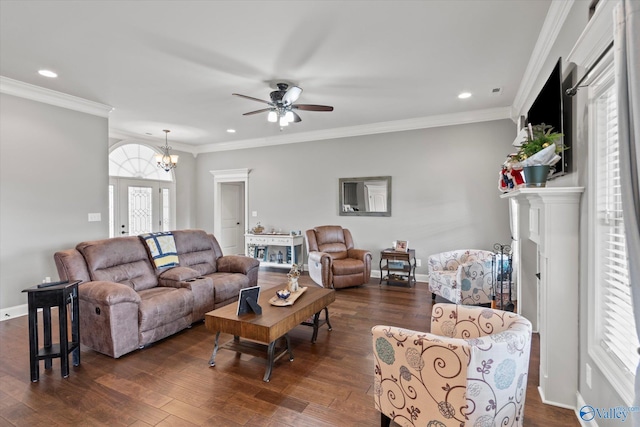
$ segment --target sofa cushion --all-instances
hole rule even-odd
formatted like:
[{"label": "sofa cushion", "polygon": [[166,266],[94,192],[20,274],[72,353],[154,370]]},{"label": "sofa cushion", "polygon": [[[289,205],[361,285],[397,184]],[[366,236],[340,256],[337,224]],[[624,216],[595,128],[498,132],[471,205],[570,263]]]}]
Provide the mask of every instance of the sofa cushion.
[{"label": "sofa cushion", "polygon": [[333,274],[338,276],[362,273],[364,272],[364,262],[360,260],[351,258],[344,258],[346,259],[334,260],[333,263]]},{"label": "sofa cushion", "polygon": [[333,259],[345,259],[348,255],[347,250],[349,249],[346,243],[344,231],[341,226],[320,226],[314,228],[317,243],[319,251],[329,253]]},{"label": "sofa cushion", "polygon": [[193,295],[190,290],[182,288],[160,287],[139,291],[140,300],[139,311],[139,329],[141,332],[150,330],[165,325],[190,314],[193,308]]},{"label": "sofa cushion", "polygon": [[205,275],[217,272],[217,267],[216,263],[218,257],[211,237],[204,230],[179,230],[173,232],[178,256],[180,260],[180,265],[198,271],[199,275]]},{"label": "sofa cushion", "polygon": [[91,281],[108,281],[125,284],[137,291],[151,288],[157,286],[157,280],[154,269],[151,264],[145,246],[138,237],[128,236],[80,243],[75,247],[83,256],[87,264]]},{"label": "sofa cushion", "polygon": [[249,286],[249,279],[246,275],[238,273],[224,273],[220,272],[215,274],[207,275],[213,280],[214,288],[215,303],[217,304],[224,301],[235,298],[237,299],[239,294],[240,289],[244,288]]}]

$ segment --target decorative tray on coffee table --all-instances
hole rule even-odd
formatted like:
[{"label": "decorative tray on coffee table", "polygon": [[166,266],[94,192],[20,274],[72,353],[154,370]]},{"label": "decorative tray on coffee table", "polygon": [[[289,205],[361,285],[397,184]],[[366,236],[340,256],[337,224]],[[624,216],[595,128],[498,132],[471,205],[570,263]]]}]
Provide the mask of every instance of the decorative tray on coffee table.
[{"label": "decorative tray on coffee table", "polygon": [[283,307],[284,306],[289,306],[293,305],[296,300],[306,291],[307,287],[300,287],[297,292],[292,292],[290,296],[286,299],[280,299],[277,295],[273,297],[268,301],[271,305]]}]

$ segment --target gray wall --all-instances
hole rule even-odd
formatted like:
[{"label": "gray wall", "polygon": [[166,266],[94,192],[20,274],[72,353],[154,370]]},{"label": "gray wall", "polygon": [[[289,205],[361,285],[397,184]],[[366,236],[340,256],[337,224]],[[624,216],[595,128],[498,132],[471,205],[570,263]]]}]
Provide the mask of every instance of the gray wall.
[{"label": "gray wall", "polygon": [[176,229],[187,229],[196,227],[196,215],[195,202],[197,185],[196,176],[196,159],[191,153],[181,152],[176,150],[175,153],[179,155],[178,166],[174,169],[175,173],[176,189]]},{"label": "gray wall", "polygon": [[[26,304],[26,295],[21,290],[41,282],[47,276],[57,281],[57,273],[53,260],[53,252],[74,246],[78,241],[108,237],[108,143],[108,119],[3,94],[0,94],[0,218],[0,309]],[[102,213],[102,222],[88,222],[87,213]]]},{"label": "gray wall", "polygon": [[[213,194],[214,188],[211,170],[249,168],[249,211],[258,211],[258,218],[250,217],[249,229],[258,221],[268,229],[305,230],[317,225],[337,224],[350,229],[357,246],[371,250],[374,256],[374,269],[378,269],[379,251],[389,246],[393,240],[407,240],[423,263],[418,273],[426,274],[427,256],[432,253],[459,248],[491,248],[494,242],[510,242],[507,201],[501,200],[497,189],[499,168],[506,155],[512,150],[511,143],[515,135],[515,126],[509,119],[481,123],[311,142],[252,149],[201,154],[197,159],[197,227],[213,232]],[[338,215],[338,179],[344,177],[392,175],[392,217],[344,217]]]}]

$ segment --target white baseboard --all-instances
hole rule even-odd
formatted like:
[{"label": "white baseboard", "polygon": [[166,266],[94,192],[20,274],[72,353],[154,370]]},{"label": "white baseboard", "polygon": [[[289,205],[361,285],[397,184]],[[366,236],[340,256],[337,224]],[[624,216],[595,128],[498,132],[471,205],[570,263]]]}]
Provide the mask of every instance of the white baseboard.
[{"label": "white baseboard", "polygon": [[0,309],[0,321],[8,320],[14,318],[27,315],[28,313],[28,307],[27,303],[22,305],[16,306],[3,309]]},{"label": "white baseboard", "polygon": [[592,421],[585,422],[580,416],[580,409],[585,406],[586,406],[586,403],[583,398],[579,392],[576,392],[577,402],[577,407],[575,410],[576,417],[578,421],[582,427],[598,427],[598,425],[595,419],[591,420]]},{"label": "white baseboard", "polygon": [[576,408],[573,406],[562,403],[551,401],[546,399],[544,393],[544,392],[541,387],[538,387],[538,391],[541,398],[542,403],[549,405],[560,407],[562,408],[569,409],[575,412]]}]

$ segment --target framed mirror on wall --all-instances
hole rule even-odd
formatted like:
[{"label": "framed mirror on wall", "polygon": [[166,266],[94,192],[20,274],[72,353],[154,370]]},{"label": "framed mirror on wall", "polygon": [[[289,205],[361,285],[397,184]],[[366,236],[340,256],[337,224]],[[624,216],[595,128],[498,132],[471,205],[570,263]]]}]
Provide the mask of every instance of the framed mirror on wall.
[{"label": "framed mirror on wall", "polygon": [[391,176],[379,176],[375,177],[339,178],[339,216],[391,216]]}]

